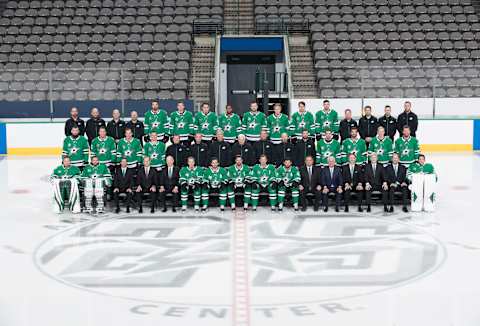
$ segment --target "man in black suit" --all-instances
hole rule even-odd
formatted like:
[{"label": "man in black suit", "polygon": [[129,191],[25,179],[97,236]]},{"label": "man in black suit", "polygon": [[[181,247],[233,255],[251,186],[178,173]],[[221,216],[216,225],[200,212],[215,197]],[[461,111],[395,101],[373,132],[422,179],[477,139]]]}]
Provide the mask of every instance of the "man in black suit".
[{"label": "man in black suit", "polygon": [[117,214],[120,212],[119,199],[119,194],[124,193],[127,195],[127,203],[126,212],[129,213],[133,194],[132,190],[134,187],[134,170],[128,168],[127,158],[122,158],[120,165],[115,172],[112,185],[113,191],[113,195],[116,207],[115,211]]},{"label": "man in black suit", "polygon": [[240,157],[242,158],[242,162],[248,166],[251,167],[256,164],[255,150],[254,150],[252,145],[246,142],[246,138],[244,134],[240,134],[237,138],[238,138],[238,142],[234,143],[231,148],[232,149],[231,153],[233,158]]},{"label": "man in black suit", "polygon": [[405,166],[399,163],[399,153],[394,153],[392,157],[392,162],[386,168],[386,173],[389,189],[389,202],[390,206],[389,211],[392,212],[394,211],[393,205],[394,195],[396,191],[400,191],[402,195],[402,208],[403,212],[408,212],[407,205],[408,184],[407,181],[407,170]]},{"label": "man in black suit", "polygon": [[142,202],[142,198],[144,193],[149,193],[151,200],[151,213],[154,213],[155,203],[157,199],[157,186],[156,188],[157,180],[157,171],[150,166],[150,157],[145,156],[143,160],[143,166],[139,168],[137,172],[136,183],[136,192],[137,200],[139,207],[139,213],[143,213]]},{"label": "man in black suit", "polygon": [[370,156],[370,163],[366,164],[364,168],[364,175],[366,198],[367,208],[367,212],[371,212],[371,197],[372,191],[381,191],[382,195],[382,202],[384,206],[384,211],[387,212],[387,197],[388,185],[383,165],[378,162],[377,154],[373,152]]},{"label": "man in black suit", "polygon": [[194,136],[194,141],[192,145],[190,145],[190,155],[194,158],[197,163],[198,166],[203,167],[207,167],[209,162],[209,157],[208,153],[209,147],[207,143],[203,141],[203,135],[200,133],[196,133]]},{"label": "man in black suit", "polygon": [[335,211],[339,213],[340,197],[343,191],[342,189],[343,181],[342,171],[341,171],[340,167],[336,166],[336,159],[332,156],[328,158],[328,165],[322,170],[321,181],[321,185],[323,186],[322,193],[322,204],[324,207],[324,212],[328,212],[328,193],[335,193],[335,198],[336,202],[335,207]]},{"label": "man in black suit", "polygon": [[181,168],[182,167],[186,165],[187,157],[191,156],[190,155],[190,148],[185,146],[184,144],[180,142],[180,137],[179,135],[175,135],[171,138],[173,143],[168,146],[167,148],[166,155],[168,155],[173,156],[175,161],[175,165]]},{"label": "man in black suit", "polygon": [[342,170],[344,186],[344,194],[345,212],[349,212],[349,207],[351,196],[351,192],[355,192],[357,195],[358,212],[362,212],[362,201],[364,186],[363,174],[363,170],[361,166],[356,163],[356,155],[352,152],[348,157],[348,164],[343,166]]},{"label": "man in black suit", "polygon": [[314,203],[314,211],[318,211],[321,199],[321,190],[322,190],[320,185],[321,167],[314,166],[314,160],[312,156],[307,156],[305,159],[305,164],[300,168],[300,172],[301,180],[299,187],[300,193],[300,203],[302,207],[301,210],[306,212],[307,208],[307,194],[312,194],[315,196]]},{"label": "man in black suit", "polygon": [[208,154],[210,161],[213,157],[217,158],[221,167],[227,167],[232,165],[233,161],[231,153],[231,147],[230,143],[226,142],[224,139],[224,135],[223,130],[217,128],[216,135],[216,140],[211,142],[209,146],[209,150]]},{"label": "man in black suit", "polygon": [[316,156],[315,143],[315,139],[309,136],[308,130],[302,130],[302,138],[295,143],[294,147],[293,162],[295,166],[300,167],[304,165],[306,156],[310,156],[314,157]]},{"label": "man in black suit", "polygon": [[167,211],[166,197],[167,193],[172,195],[172,211],[176,213],[176,208],[179,203],[179,167],[174,165],[174,158],[171,156],[166,156],[166,167],[164,167],[160,173],[159,182],[160,190],[159,188],[160,203],[163,203],[163,208],[162,213]]}]

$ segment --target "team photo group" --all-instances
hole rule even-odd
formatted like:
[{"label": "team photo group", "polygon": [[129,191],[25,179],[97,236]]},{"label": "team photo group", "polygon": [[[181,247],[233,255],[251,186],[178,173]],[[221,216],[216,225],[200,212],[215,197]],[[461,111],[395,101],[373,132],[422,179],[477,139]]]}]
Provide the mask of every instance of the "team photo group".
[{"label": "team photo group", "polygon": [[255,210],[264,196],[272,211],[282,212],[285,206],[292,206],[295,211],[306,211],[311,204],[314,210],[327,212],[331,204],[335,211],[349,212],[352,204],[358,212],[371,212],[373,202],[380,202],[385,212],[393,212],[397,203],[404,212],[424,210],[431,211],[434,204],[436,175],[432,164],[426,162],[416,137],[418,120],[409,101],[404,103],[403,112],[395,119],[390,106],[384,106],[381,118],[375,117],[370,106],[364,107],[359,121],[352,118],[352,110],[346,109],[342,120],[327,100],[323,100],[323,107],[314,114],[306,108],[305,102],[299,102],[297,110],[289,117],[283,113],[282,104],[275,104],[270,115],[260,112],[256,102],[252,102],[248,111],[241,118],[229,104],[219,117],[204,102],[196,115],[186,109],[184,102],[178,101],[176,110],[169,115],[154,100],[141,121],[136,111],[131,111],[129,121],[122,120],[120,110],[114,109],[108,122],[103,119],[98,108],[91,108],[91,116],[86,122],[80,118],[78,108],[72,108],[65,126],[61,165],[55,168],[50,178],[53,189],[53,210],[59,214],[67,209],[74,213],[103,213],[109,201],[113,201],[116,214],[124,205],[127,213],[133,208],[143,213],[143,202],[147,197],[151,214],[158,207],[165,213],[169,205],[174,213],[179,207],[183,213],[193,204],[195,211],[205,211],[214,206],[221,210],[241,208]]}]

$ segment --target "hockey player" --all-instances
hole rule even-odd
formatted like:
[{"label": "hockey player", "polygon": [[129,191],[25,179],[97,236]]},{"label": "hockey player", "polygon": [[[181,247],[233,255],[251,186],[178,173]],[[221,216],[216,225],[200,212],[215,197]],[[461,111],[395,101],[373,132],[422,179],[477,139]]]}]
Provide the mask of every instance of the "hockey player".
[{"label": "hockey player", "polygon": [[182,212],[185,212],[187,208],[188,196],[191,191],[193,193],[194,201],[194,207],[197,212],[200,210],[201,197],[202,191],[203,175],[204,169],[195,165],[195,161],[193,157],[188,157],[187,162],[187,166],[182,167],[180,171],[180,178],[179,178],[181,193],[181,200]]},{"label": "hockey player", "polygon": [[270,139],[273,144],[279,144],[281,141],[281,133],[290,133],[290,123],[289,119],[287,115],[282,113],[282,106],[280,103],[276,103],[273,108],[275,112],[267,117],[267,126],[269,134]]},{"label": "hockey player", "polygon": [[395,146],[394,151],[400,155],[400,163],[407,167],[418,159],[420,152],[419,144],[417,139],[411,135],[410,127],[404,126],[402,133],[402,137],[398,138],[395,142]]},{"label": "hockey player", "polygon": [[323,138],[326,129],[330,129],[336,138],[339,130],[339,125],[338,114],[335,110],[331,109],[329,100],[323,100],[323,109],[316,112],[315,118],[315,122],[317,139]]},{"label": "hockey player", "polygon": [[333,138],[333,133],[330,129],[325,129],[325,133],[324,137],[317,142],[316,157],[316,165],[319,166],[324,167],[328,165],[328,159],[331,155],[336,158],[337,162],[341,162],[341,146],[338,140]]},{"label": "hockey player", "polygon": [[132,131],[129,129],[125,129],[125,138],[121,139],[118,144],[117,151],[117,162],[120,162],[121,158],[126,158],[128,163],[128,168],[136,168],[142,161],[142,148],[139,140],[133,137]]},{"label": "hockey player", "polygon": [[152,132],[157,132],[158,140],[166,142],[168,139],[167,137],[170,124],[169,125],[169,120],[167,112],[159,107],[159,101],[152,101],[151,106],[151,110],[145,113],[144,124],[144,134],[148,135]]},{"label": "hockey player", "polygon": [[299,195],[300,174],[298,169],[296,166],[292,166],[292,160],[286,159],[283,164],[283,165],[278,168],[276,172],[276,176],[278,187],[278,209],[282,213],[284,204],[285,196],[287,191],[291,192],[293,206],[295,211],[298,211]]},{"label": "hockey player", "polygon": [[218,127],[224,131],[224,138],[228,143],[233,144],[237,138],[238,134],[242,132],[241,119],[237,114],[233,112],[233,107],[230,105],[226,105],[226,112],[218,118]]},{"label": "hockey player", "polygon": [[218,121],[216,116],[214,112],[210,112],[209,106],[206,102],[201,105],[201,111],[196,114],[194,121],[194,132],[202,134],[204,142],[211,143],[212,140],[218,127]]},{"label": "hockey player", "polygon": [[416,212],[423,210],[429,212],[434,211],[436,198],[435,186],[438,179],[433,165],[429,163],[426,163],[425,155],[421,154],[418,157],[418,162],[409,165],[407,174],[408,180],[412,183],[409,187],[411,191],[411,209]]},{"label": "hockey player", "polygon": [[277,193],[276,190],[276,170],[273,164],[267,164],[267,158],[264,154],[260,158],[260,163],[254,166],[250,174],[250,179],[252,183],[252,191],[251,202],[253,211],[256,211],[258,204],[259,199],[259,195],[261,191],[267,191],[268,193],[271,210],[274,211],[276,210]]},{"label": "hockey player", "polygon": [[164,142],[159,142],[157,133],[154,131],[150,133],[150,142],[146,143],[143,150],[143,155],[150,157],[150,161],[151,167],[155,169],[158,173],[165,165],[165,160],[166,146]]},{"label": "hockey player", "polygon": [[71,161],[71,165],[78,167],[80,170],[83,169],[84,165],[88,163],[89,149],[88,143],[85,137],[79,135],[79,129],[77,126],[73,126],[71,130],[71,136],[67,136],[64,140],[63,144],[62,157],[68,156]]},{"label": "hockey player", "polygon": [[207,211],[209,203],[209,199],[211,192],[217,192],[219,195],[219,202],[220,210],[224,212],[227,199],[228,183],[228,177],[227,172],[224,168],[219,166],[219,162],[217,158],[212,158],[210,166],[204,170],[203,176],[202,199],[202,211]]},{"label": "hockey player", "polygon": [[305,106],[305,102],[301,101],[298,104],[298,112],[296,112],[292,115],[290,129],[290,133],[292,136],[292,141],[295,142],[297,138],[301,138],[302,133],[305,129],[309,131],[309,135],[314,136],[316,132],[314,116],[311,112],[307,112]]},{"label": "hockey player", "polygon": [[50,178],[53,188],[54,196],[53,211],[56,213],[60,213],[64,211],[66,201],[69,208],[72,213],[81,213],[78,185],[78,179],[80,176],[80,171],[76,166],[72,166],[70,158],[66,155],[61,162],[63,164],[54,169],[53,173]]},{"label": "hockey player", "polygon": [[125,133],[126,124],[125,121],[121,120],[121,115],[119,110],[115,108],[112,112],[112,120],[108,121],[106,129],[107,129],[107,135],[111,137],[115,140],[116,144],[118,141],[124,137]]},{"label": "hockey player", "polygon": [[241,156],[235,156],[235,164],[229,167],[227,170],[229,182],[228,191],[228,197],[232,210],[236,209],[235,195],[238,191],[243,190],[244,196],[244,209],[248,209],[250,203],[251,195],[251,183],[249,178],[250,174],[250,169],[247,165],[243,164],[243,160]]},{"label": "hockey player", "polygon": [[177,111],[173,112],[170,116],[170,133],[171,137],[175,136],[179,136],[180,141],[186,146],[189,146],[191,142],[193,137],[193,133],[194,123],[193,115],[190,111],[186,111],[184,102],[180,101],[177,104]]},{"label": "hockey player", "polygon": [[351,137],[343,142],[341,146],[341,162],[345,165],[348,161],[348,155],[352,153],[356,155],[357,159],[357,164],[364,165],[367,160],[367,153],[368,155],[366,144],[364,139],[358,138],[358,132],[357,128],[352,128],[351,133]]},{"label": "hockey player", "polygon": [[112,172],[114,168],[116,161],[116,146],[115,142],[111,136],[107,136],[106,127],[100,127],[99,132],[99,136],[95,138],[92,142],[91,147],[91,156],[94,156],[98,158],[100,164],[106,165],[110,170]]},{"label": "hockey player", "polygon": [[368,149],[369,155],[372,153],[376,153],[378,158],[378,163],[383,164],[381,165],[387,166],[390,161],[391,161],[393,153],[393,142],[391,138],[386,136],[384,127],[378,126],[377,133],[376,137],[372,138],[370,145]]},{"label": "hockey player", "polygon": [[244,134],[246,135],[247,141],[252,142],[256,142],[259,140],[261,131],[263,130],[267,130],[267,123],[266,118],[264,113],[258,111],[258,105],[254,100],[250,105],[250,111],[245,113],[242,120],[242,129]]},{"label": "hockey player", "polygon": [[93,209],[92,202],[95,196],[97,204],[96,207],[96,213],[103,213],[105,204],[104,205],[104,200],[105,188],[111,186],[112,182],[112,177],[110,172],[106,165],[99,163],[99,158],[94,156],[91,160],[91,164],[87,165],[84,169],[81,176],[82,183],[84,188],[85,206],[87,213],[93,213]]}]

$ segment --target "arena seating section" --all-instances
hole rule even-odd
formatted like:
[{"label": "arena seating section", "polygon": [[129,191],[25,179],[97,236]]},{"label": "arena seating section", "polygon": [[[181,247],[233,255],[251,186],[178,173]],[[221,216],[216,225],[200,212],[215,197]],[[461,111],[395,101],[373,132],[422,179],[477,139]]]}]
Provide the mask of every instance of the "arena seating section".
[{"label": "arena seating section", "polygon": [[112,100],[122,98],[120,90],[122,77],[119,68],[124,68],[124,99],[183,98],[187,96],[193,24],[194,19],[223,19],[223,0],[78,0],[56,1],[44,0],[39,1],[9,1],[5,2],[0,24],[0,100],[18,101],[44,100],[49,98],[49,74],[47,69],[56,68],[63,70],[53,72],[53,98],[63,100]]},{"label": "arena seating section", "polygon": [[[321,97],[361,97],[362,76],[364,97],[432,97],[435,83],[435,97],[461,97],[480,96],[480,87],[479,68],[471,66],[480,64],[480,27],[479,18],[472,4],[466,0],[255,0],[255,13],[257,21],[296,21],[309,20],[315,67]],[[356,69],[360,66],[370,68]]]}]

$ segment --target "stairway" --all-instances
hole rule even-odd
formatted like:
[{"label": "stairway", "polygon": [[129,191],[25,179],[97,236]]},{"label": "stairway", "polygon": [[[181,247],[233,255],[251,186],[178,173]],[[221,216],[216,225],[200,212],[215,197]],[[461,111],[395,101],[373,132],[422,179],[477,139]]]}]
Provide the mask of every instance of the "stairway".
[{"label": "stairway", "polygon": [[244,35],[255,34],[254,4],[254,0],[224,0],[224,34]]},{"label": "stairway", "polygon": [[308,36],[298,35],[300,36],[289,36],[290,71],[293,89],[293,94],[294,98],[318,98],[318,87],[313,60],[313,56]]},{"label": "stairway", "polygon": [[216,40],[214,36],[195,36],[194,45],[192,50],[190,80],[188,91],[188,97],[199,104],[203,102],[210,102],[210,81],[214,78],[215,70],[215,44]]}]

